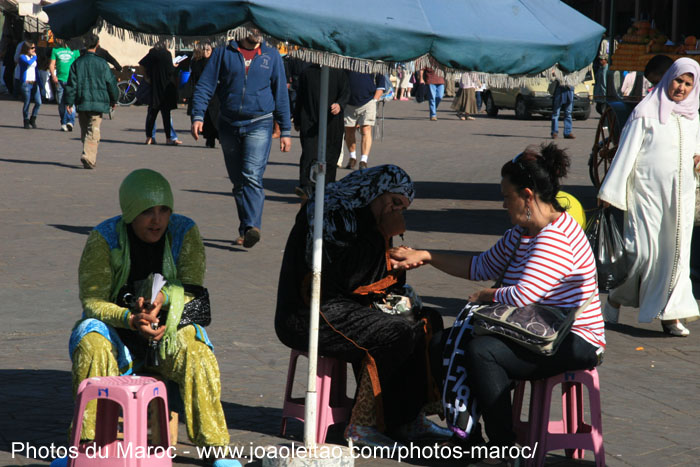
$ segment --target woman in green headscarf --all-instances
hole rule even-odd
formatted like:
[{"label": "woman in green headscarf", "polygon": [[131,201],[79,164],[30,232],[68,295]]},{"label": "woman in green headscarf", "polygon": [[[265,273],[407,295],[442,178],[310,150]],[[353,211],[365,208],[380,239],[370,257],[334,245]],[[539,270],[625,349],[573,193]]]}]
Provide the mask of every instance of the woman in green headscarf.
[{"label": "woman in green headscarf", "polygon": [[[83,316],[73,329],[70,340],[74,394],[82,380],[89,377],[129,374],[140,369],[161,375],[177,384],[183,401],[188,435],[193,443],[200,446],[221,446],[229,444],[229,436],[220,400],[220,385],[219,368],[206,332],[200,325],[188,325],[177,329],[184,305],[194,297],[184,292],[185,285],[202,286],[205,272],[205,252],[198,228],[190,218],[173,213],[173,195],[168,181],[159,173],[148,169],[139,169],[128,175],[120,186],[119,197],[122,214],[102,222],[90,233],[80,261],[79,272],[80,299],[83,307]],[[139,297],[137,284],[153,273],[159,273],[168,281],[151,306],[147,302],[151,297]],[[81,439],[95,439],[95,408],[94,401],[84,421]],[[144,363],[149,341],[160,341],[158,366]],[[130,309],[123,298],[127,292],[137,296],[137,306]],[[161,324],[157,329],[152,329],[151,323]]]}]

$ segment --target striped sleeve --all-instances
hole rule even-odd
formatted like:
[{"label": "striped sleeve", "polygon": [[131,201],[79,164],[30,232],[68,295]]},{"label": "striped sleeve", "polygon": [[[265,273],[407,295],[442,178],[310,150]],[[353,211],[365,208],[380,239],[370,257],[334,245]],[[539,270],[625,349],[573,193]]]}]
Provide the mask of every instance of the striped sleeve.
[{"label": "striped sleeve", "polygon": [[504,236],[492,247],[486,251],[473,258],[469,276],[470,280],[496,280],[500,275],[507,264],[517,243],[518,239],[522,234],[520,227],[514,227],[506,232]]}]

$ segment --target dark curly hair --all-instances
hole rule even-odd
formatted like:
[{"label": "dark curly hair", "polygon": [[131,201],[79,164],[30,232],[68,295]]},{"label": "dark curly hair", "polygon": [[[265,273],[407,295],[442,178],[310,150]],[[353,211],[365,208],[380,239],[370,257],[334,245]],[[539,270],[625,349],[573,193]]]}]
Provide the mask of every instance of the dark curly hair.
[{"label": "dark curly hair", "polygon": [[559,212],[565,211],[556,198],[557,194],[560,190],[560,180],[567,175],[570,165],[570,158],[564,150],[559,148],[553,143],[538,146],[529,146],[521,153],[512,160],[503,165],[501,172],[501,176],[508,179],[519,191],[526,188],[530,188],[543,201],[551,204]]}]

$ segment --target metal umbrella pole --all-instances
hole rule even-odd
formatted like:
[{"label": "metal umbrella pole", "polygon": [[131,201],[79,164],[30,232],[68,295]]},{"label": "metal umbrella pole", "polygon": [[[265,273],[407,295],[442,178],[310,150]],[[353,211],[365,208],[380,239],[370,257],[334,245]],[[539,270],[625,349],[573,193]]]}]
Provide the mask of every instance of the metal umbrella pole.
[{"label": "metal umbrella pole", "polygon": [[315,204],[313,231],[312,271],[312,284],[309,326],[308,367],[308,377],[305,401],[304,430],[304,441],[306,449],[312,449],[316,446],[317,395],[316,391],[318,340],[320,305],[323,236],[324,200],[326,164],[327,117],[328,107],[329,67],[321,66],[319,112],[318,149],[316,167]]}]

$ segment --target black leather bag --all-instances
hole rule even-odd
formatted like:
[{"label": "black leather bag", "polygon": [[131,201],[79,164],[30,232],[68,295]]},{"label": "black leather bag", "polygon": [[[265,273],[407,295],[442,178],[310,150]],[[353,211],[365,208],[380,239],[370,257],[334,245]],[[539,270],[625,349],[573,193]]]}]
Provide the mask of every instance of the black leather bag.
[{"label": "black leather bag", "polygon": [[185,285],[184,288],[186,293],[193,295],[194,297],[191,301],[185,304],[178,328],[181,328],[187,325],[193,324],[197,324],[204,327],[208,326],[211,322],[211,309],[208,291],[205,287],[190,285]]}]

